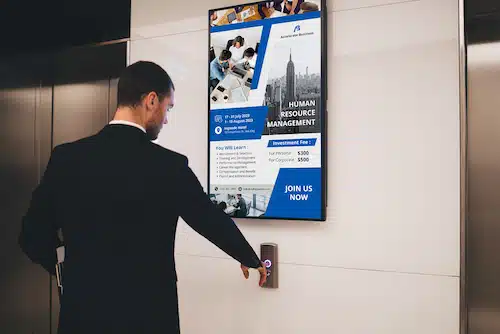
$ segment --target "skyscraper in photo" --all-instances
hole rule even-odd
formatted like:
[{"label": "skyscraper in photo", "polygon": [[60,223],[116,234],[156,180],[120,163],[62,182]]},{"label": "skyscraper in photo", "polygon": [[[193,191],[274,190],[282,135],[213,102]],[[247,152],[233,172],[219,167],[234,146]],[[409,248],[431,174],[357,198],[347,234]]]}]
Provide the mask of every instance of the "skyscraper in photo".
[{"label": "skyscraper in photo", "polygon": [[267,84],[266,89],[266,103],[269,103],[273,102],[273,97],[274,99],[273,92],[273,86],[271,84]]},{"label": "skyscraper in photo", "polygon": [[275,92],[275,100],[278,105],[278,108],[280,112],[282,108],[282,88],[280,83],[277,83],[274,90]]},{"label": "skyscraper in photo", "polygon": [[292,60],[292,53],[290,48],[290,56],[289,61],[287,65],[286,78],[286,96],[285,98],[287,103],[291,101],[295,101],[296,97],[296,89],[295,82],[296,84],[295,70],[295,66]]}]

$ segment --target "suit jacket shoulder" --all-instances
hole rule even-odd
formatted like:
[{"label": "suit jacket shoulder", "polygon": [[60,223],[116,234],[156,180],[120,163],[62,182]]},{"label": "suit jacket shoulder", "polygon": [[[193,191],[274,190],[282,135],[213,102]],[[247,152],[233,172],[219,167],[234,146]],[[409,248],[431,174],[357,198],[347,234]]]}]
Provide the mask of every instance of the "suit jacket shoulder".
[{"label": "suit jacket shoulder", "polygon": [[54,147],[52,151],[52,155],[63,156],[73,151],[81,148],[90,143],[95,142],[97,135],[94,135],[83,138],[74,141],[62,143],[55,146]]},{"label": "suit jacket shoulder", "polygon": [[152,149],[155,154],[160,157],[164,162],[179,168],[188,166],[188,160],[187,156],[169,149],[163,147],[157,144],[153,143],[151,143]]}]

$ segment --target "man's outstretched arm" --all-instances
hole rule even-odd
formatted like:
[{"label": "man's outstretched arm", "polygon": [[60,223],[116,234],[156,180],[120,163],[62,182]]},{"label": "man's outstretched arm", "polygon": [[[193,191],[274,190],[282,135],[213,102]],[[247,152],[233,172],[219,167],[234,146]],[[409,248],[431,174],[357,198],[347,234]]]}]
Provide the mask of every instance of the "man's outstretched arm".
[{"label": "man's outstretched arm", "polygon": [[255,252],[232,219],[212,203],[205,192],[196,176],[188,165],[187,158],[180,174],[179,183],[181,194],[182,192],[181,216],[187,224],[200,234],[243,265],[244,267],[253,268],[263,267],[261,261]]}]

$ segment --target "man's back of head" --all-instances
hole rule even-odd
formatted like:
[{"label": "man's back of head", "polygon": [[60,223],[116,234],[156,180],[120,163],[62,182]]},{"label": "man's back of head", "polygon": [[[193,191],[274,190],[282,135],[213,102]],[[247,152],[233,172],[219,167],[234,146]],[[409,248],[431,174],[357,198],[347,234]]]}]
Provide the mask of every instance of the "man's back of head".
[{"label": "man's back of head", "polygon": [[151,140],[157,139],[163,125],[167,123],[166,113],[174,104],[174,85],[172,80],[168,74],[161,66],[149,61],[139,61],[128,66],[122,73],[119,79],[117,97],[118,107],[114,119],[116,121],[127,121],[135,123],[144,128]]}]

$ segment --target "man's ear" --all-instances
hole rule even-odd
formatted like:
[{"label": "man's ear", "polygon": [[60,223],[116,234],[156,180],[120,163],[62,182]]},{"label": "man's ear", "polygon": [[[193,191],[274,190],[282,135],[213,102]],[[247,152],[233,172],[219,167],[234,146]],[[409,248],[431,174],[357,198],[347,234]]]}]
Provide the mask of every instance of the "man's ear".
[{"label": "man's ear", "polygon": [[146,108],[150,108],[154,106],[156,98],[157,98],[157,94],[155,92],[151,92],[145,97],[145,101],[144,101]]}]

